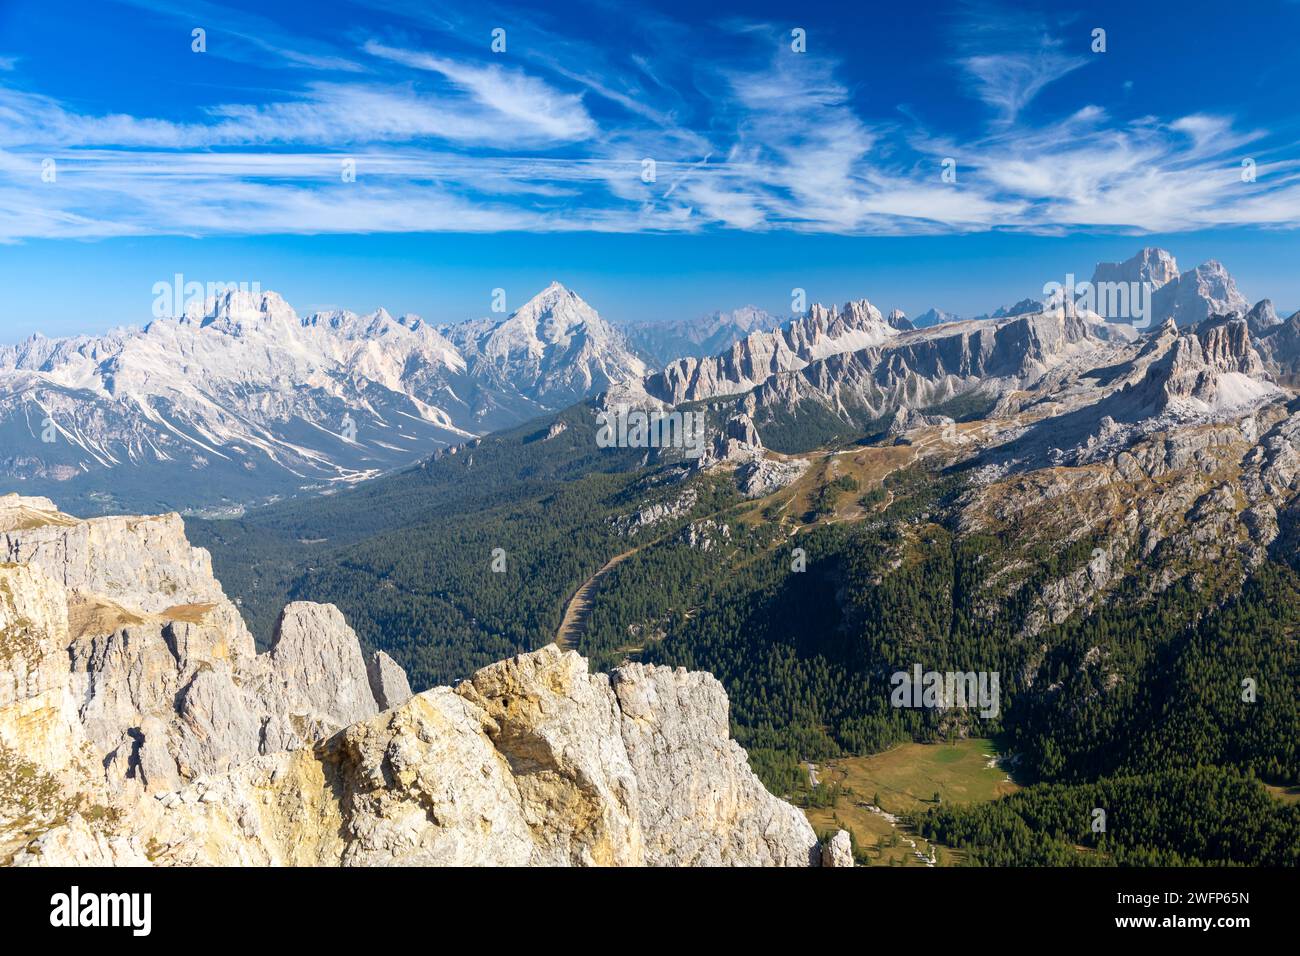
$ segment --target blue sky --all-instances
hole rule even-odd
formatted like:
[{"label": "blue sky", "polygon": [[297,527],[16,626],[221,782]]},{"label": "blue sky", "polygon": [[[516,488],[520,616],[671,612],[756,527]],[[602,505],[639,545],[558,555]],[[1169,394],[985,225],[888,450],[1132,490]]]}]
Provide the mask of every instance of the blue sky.
[{"label": "blue sky", "polygon": [[[1293,46],[1300,24],[1297,2],[1025,4],[581,3],[528,6],[395,0],[270,4],[180,0],[117,0],[64,4],[0,0],[0,341],[149,321],[153,284],[183,272],[187,280],[253,283],[282,292],[297,309],[385,307],[448,322],[488,314],[492,289],[505,288],[511,308],[554,277],[572,286],[612,319],[680,318],[748,303],[787,313],[793,286],[826,303],[865,295],[882,307],[975,313],[1038,291],[1044,283],[1154,244],[1171,249],[1185,268],[1219,257],[1252,299],[1270,295],[1284,312],[1300,308],[1300,112]],[[944,159],[955,161],[956,182],[944,181]]]}]

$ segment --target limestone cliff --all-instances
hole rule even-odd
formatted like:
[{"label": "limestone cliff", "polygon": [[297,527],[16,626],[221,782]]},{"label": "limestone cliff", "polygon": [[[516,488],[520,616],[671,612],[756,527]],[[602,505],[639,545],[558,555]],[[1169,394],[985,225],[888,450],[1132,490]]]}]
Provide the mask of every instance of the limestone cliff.
[{"label": "limestone cliff", "polygon": [[188,545],[179,516],[74,520],[46,500],[9,495],[0,499],[0,861],[17,864],[298,865],[815,865],[828,858],[801,812],[766,792],[729,733],[727,695],[710,675],[637,665],[591,675],[583,658],[552,646],[488,666],[460,685],[412,695],[401,667],[381,652],[366,659],[354,633],[334,606],[297,603],[285,608],[271,649],[262,655],[214,577],[207,554]]}]

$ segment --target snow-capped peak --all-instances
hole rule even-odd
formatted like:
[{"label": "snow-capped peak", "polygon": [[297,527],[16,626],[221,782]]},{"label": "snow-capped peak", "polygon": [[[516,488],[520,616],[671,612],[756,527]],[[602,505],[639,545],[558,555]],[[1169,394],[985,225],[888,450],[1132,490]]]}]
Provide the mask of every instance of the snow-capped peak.
[{"label": "snow-capped peak", "polygon": [[198,323],[201,327],[236,335],[276,325],[298,324],[298,318],[295,312],[279,294],[274,292],[255,292],[244,290],[228,290],[201,303],[194,301],[187,304],[183,321],[187,323]]},{"label": "snow-capped peak", "polygon": [[553,281],[540,292],[521,306],[505,324],[531,331],[539,341],[552,344],[562,341],[581,328],[603,338],[609,331],[609,327],[594,309],[578,295],[557,281]]},{"label": "snow-capped peak", "polygon": [[462,352],[471,367],[520,389],[529,399],[548,403],[573,401],[615,382],[644,375],[645,363],[633,353],[621,333],[604,320],[591,305],[558,281],[553,281],[501,322],[480,321],[442,329]]}]

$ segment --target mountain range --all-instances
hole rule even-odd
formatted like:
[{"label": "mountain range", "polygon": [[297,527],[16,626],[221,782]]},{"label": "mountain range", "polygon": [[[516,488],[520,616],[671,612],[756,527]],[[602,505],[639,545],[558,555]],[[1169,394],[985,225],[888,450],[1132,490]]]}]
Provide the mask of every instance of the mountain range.
[{"label": "mountain range", "polygon": [[309,490],[326,491],[414,462],[436,449],[565,406],[620,379],[645,373],[645,364],[628,349],[623,335],[572,292],[554,283],[503,321],[483,320],[437,329],[415,316],[335,311],[299,317],[278,294],[233,291],[188,308],[185,315],[95,337],[53,340],[37,336],[0,352],[0,477],[31,491],[57,489],[69,506],[101,511],[128,506],[220,510]]},{"label": "mountain range", "polygon": [[[1213,259],[1181,274],[1174,256],[1164,249],[1147,247],[1122,262],[1098,263],[1089,282],[1095,287],[1102,283],[1149,284],[1152,295],[1152,315],[1147,317],[1148,324],[1161,325],[1171,318],[1179,325],[1194,324],[1212,315],[1247,311],[1251,306],[1238,289],[1232,276],[1220,262]],[[1044,303],[1035,299],[1027,298],[975,318],[981,319],[998,319],[1038,311]],[[933,307],[915,318],[912,323],[918,328],[960,320],[960,316]],[[1134,316],[1105,316],[1118,321],[1130,321]]]},{"label": "mountain range", "polygon": [[631,324],[624,327],[631,346],[655,368],[661,368],[679,358],[705,358],[724,352],[735,342],[755,332],[773,332],[788,321],[751,305],[732,310],[717,311],[695,319],[655,321]]},{"label": "mountain range", "polygon": [[[435,327],[416,316],[332,311],[300,317],[278,294],[231,291],[143,327],[57,340],[39,336],[0,348],[0,479],[33,494],[57,494],[67,507],[86,512],[174,509],[221,514],[300,493],[327,493],[402,467],[477,436],[543,416],[597,394],[672,405],[752,392],[759,421],[778,416],[776,394],[818,412],[811,435],[837,429],[825,416],[855,427],[889,409],[951,399],[984,374],[983,366],[944,355],[950,341],[982,335],[979,329],[934,309],[911,322],[897,309],[886,315],[865,299],[827,308],[819,304],[787,321],[751,306],[692,319],[619,326],[606,321],[576,293],[554,282],[509,316]],[[1224,267],[1213,261],[1181,274],[1169,253],[1146,248],[1124,263],[1100,264],[1093,280],[1152,283],[1155,324],[1190,325],[1216,314],[1246,313],[1247,304]],[[1280,374],[1291,374],[1290,339],[1283,331],[1260,349]],[[1041,311],[1042,304],[1028,299],[980,319],[992,325]],[[1248,313],[1255,335],[1281,324],[1265,299]],[[914,376],[936,381],[897,401]],[[917,351],[925,341],[934,356],[924,360]],[[782,381],[755,392],[775,375]]]}]

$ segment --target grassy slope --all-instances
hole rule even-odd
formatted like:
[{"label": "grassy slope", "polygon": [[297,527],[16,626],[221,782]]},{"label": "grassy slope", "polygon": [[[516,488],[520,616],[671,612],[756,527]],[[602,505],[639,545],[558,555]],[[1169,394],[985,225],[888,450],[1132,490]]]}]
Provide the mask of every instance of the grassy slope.
[{"label": "grassy slope", "polygon": [[[963,805],[985,802],[1015,792],[1018,788],[1001,767],[988,765],[999,751],[989,738],[968,738],[945,744],[903,744],[879,754],[834,759],[817,768],[820,786],[836,794],[831,807],[808,807],[805,814],[819,833],[845,827],[852,834],[862,862],[872,865],[923,866],[906,840],[915,840],[918,850],[928,856],[931,845],[905,823],[891,824],[884,816],[867,808],[879,796],[879,808],[895,816],[921,811],[933,806],[933,794],[939,792],[942,803]],[[950,865],[962,861],[960,851],[939,847],[938,865]]]}]

